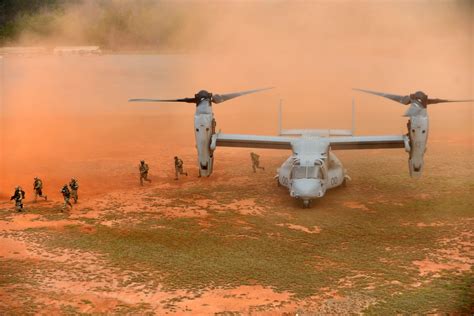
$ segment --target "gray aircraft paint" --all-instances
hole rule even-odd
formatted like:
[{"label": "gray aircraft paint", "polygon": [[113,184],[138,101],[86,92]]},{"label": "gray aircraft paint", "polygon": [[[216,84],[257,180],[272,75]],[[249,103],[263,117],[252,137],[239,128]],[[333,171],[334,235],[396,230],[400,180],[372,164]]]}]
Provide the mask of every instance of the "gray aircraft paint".
[{"label": "gray aircraft paint", "polygon": [[441,103],[464,102],[470,102],[474,100],[458,100],[436,99],[429,98],[424,92],[420,91],[405,96],[399,95],[360,89],[353,89],[355,90],[387,98],[396,102],[409,106],[404,116],[410,118],[407,124],[408,134],[408,141],[406,144],[406,150],[409,154],[409,158],[408,163],[410,176],[415,177],[420,177],[424,167],[424,155],[427,149],[427,142],[429,130],[429,119],[427,109],[428,105]]},{"label": "gray aircraft paint", "polygon": [[302,199],[304,207],[309,207],[312,200],[323,197],[328,190],[343,185],[349,178],[342,164],[332,150],[337,150],[405,148],[409,155],[408,159],[410,176],[419,177],[422,173],[428,135],[429,122],[426,108],[428,104],[448,102],[464,102],[469,100],[458,101],[439,99],[429,99],[427,95],[419,91],[410,95],[402,96],[366,90],[354,89],[388,98],[397,102],[410,106],[404,115],[409,118],[407,135],[372,136],[352,136],[355,129],[353,118],[352,130],[331,129],[327,130],[281,130],[281,113],[279,123],[280,136],[224,134],[214,132],[216,125],[212,108],[212,102],[219,103],[243,95],[266,89],[259,89],[221,95],[213,95],[203,90],[191,98],[166,100],[156,99],[133,99],[129,101],[152,102],[184,102],[196,104],[196,110],[194,124],[200,176],[211,176],[213,169],[214,151],[218,146],[227,147],[262,148],[291,150],[292,154],[277,170],[276,178],[279,185],[287,188],[291,197]]}]

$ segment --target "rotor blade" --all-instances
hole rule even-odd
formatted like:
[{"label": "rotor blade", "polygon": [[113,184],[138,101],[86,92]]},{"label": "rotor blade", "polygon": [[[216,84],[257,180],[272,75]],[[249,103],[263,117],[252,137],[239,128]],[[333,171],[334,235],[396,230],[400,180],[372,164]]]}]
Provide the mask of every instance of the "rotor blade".
[{"label": "rotor blade", "polygon": [[127,101],[132,102],[181,102],[190,103],[194,103],[196,102],[195,98],[183,98],[181,99],[130,99]]},{"label": "rotor blade", "polygon": [[428,99],[427,102],[427,104],[447,103],[456,102],[473,102],[474,100],[455,100],[437,99]]},{"label": "rotor blade", "polygon": [[410,100],[411,101],[409,96],[403,96],[378,92],[367,90],[360,89],[354,88],[353,90],[359,91],[363,92],[380,96],[387,98],[400,103],[406,105],[410,104]]},{"label": "rotor blade", "polygon": [[270,89],[273,89],[273,87],[267,87],[269,88],[256,89],[252,90],[248,90],[239,92],[224,94],[214,94],[212,97],[212,102],[217,103],[221,103],[234,98],[244,95],[253,93]]}]

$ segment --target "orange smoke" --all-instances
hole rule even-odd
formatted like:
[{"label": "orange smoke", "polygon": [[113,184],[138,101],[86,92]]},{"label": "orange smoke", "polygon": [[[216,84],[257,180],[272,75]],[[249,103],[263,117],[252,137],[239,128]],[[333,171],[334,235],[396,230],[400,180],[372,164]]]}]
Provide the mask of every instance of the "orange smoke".
[{"label": "orange smoke", "polygon": [[[222,93],[276,85],[275,90],[247,96],[214,106],[219,128],[228,133],[256,133],[275,134],[277,130],[277,106],[280,98],[284,103],[283,127],[288,128],[351,128],[351,98],[356,102],[356,130],[358,134],[405,134],[404,106],[384,99],[353,92],[354,87],[404,94],[422,90],[432,97],[447,98],[473,98],[473,3],[468,1],[450,2],[304,2],[230,2],[226,3],[190,2],[155,2],[112,1],[105,7],[90,1],[66,9],[64,14],[54,18],[55,31],[44,37],[27,28],[19,43],[48,46],[105,43],[109,49],[102,57],[44,56],[31,58],[9,57],[4,59],[1,119],[0,176],[0,194],[7,195],[17,183],[30,188],[34,176],[42,177],[50,191],[57,192],[72,175],[82,180],[81,190],[91,194],[136,184],[136,165],[141,158],[153,162],[156,171],[170,171],[174,154],[189,156],[188,164],[194,164],[193,106],[188,104],[131,104],[126,101],[133,97],[190,97],[200,89]],[[472,143],[472,104],[447,104],[430,107],[431,128],[430,141],[454,139]],[[136,53],[145,49],[154,53]],[[123,53],[132,50],[134,54]]]}]

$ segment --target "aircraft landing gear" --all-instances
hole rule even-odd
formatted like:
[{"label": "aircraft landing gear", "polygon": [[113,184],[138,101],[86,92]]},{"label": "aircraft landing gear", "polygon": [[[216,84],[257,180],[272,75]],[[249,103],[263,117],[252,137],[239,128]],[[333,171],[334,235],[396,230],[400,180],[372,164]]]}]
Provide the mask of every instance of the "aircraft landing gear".
[{"label": "aircraft landing gear", "polygon": [[309,208],[311,204],[311,200],[303,200],[303,207],[305,208]]}]

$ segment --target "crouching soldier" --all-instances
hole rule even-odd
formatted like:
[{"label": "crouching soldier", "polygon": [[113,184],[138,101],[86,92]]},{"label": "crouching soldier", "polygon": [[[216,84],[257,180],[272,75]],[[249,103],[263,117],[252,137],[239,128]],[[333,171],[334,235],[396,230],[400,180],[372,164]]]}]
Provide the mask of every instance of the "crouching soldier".
[{"label": "crouching soldier", "polygon": [[76,204],[78,199],[78,190],[79,186],[77,180],[74,178],[72,178],[69,184],[71,195],[72,199],[74,200],[74,204]]},{"label": "crouching soldier", "polygon": [[175,180],[178,180],[178,175],[184,175],[188,176],[187,172],[184,172],[183,167],[183,161],[179,158],[176,156],[174,157],[175,169]]},{"label": "crouching soldier", "polygon": [[64,200],[64,204],[61,211],[62,212],[68,207],[66,206],[70,206],[71,210],[73,206],[70,202],[70,200],[71,194],[67,184],[65,184],[60,192],[62,193]]},{"label": "crouching soldier", "polygon": [[140,183],[143,187],[143,182],[144,180],[150,182],[152,181],[148,179],[148,174],[149,168],[148,163],[147,165],[143,159],[142,161],[140,161],[139,169],[140,173]]},{"label": "crouching soldier", "polygon": [[16,211],[21,212],[23,209],[23,202],[22,202],[25,197],[25,193],[20,186],[17,186],[15,189],[14,195],[9,199],[11,200],[15,200],[15,207]]},{"label": "crouching soldier", "polygon": [[265,170],[264,167],[260,167],[259,164],[259,160],[260,156],[257,154],[253,152],[250,153],[250,154],[252,162],[252,168],[254,173],[256,172],[257,168],[260,169]]},{"label": "crouching soldier", "polygon": [[47,200],[47,195],[44,195],[42,194],[43,184],[41,179],[35,176],[33,186],[34,186],[35,196],[34,200],[36,203],[38,196],[45,199],[46,202]]}]

